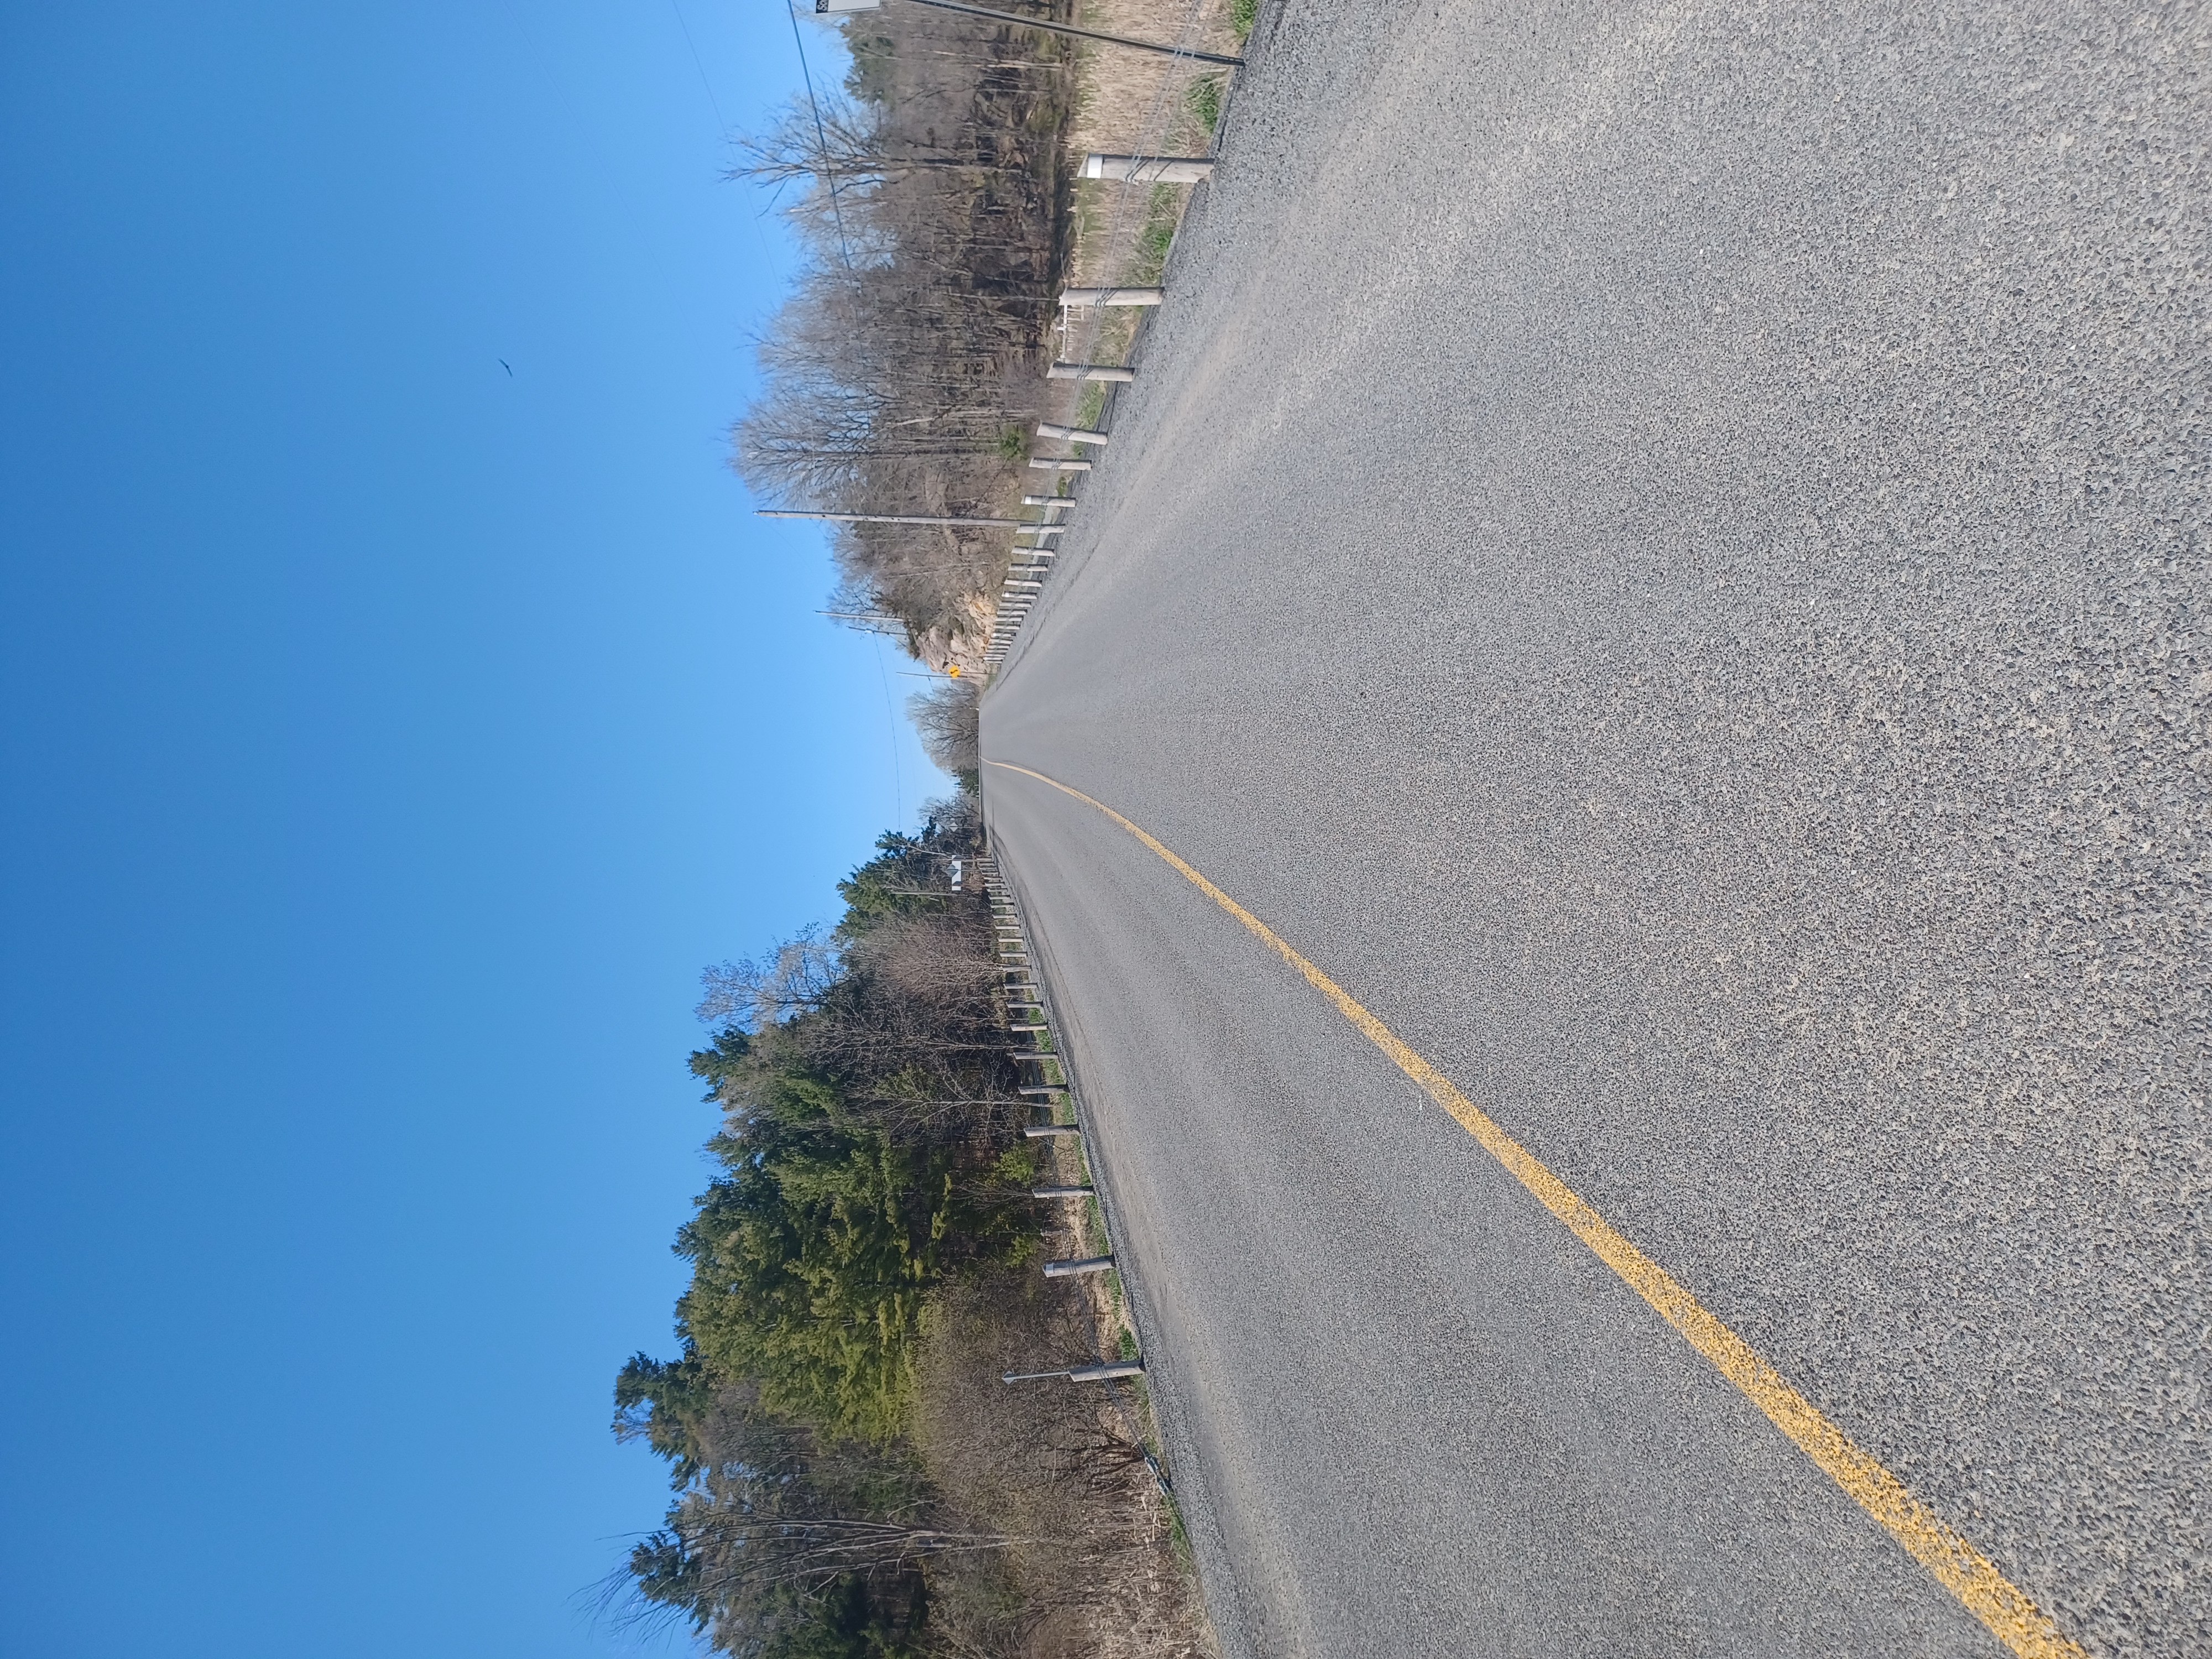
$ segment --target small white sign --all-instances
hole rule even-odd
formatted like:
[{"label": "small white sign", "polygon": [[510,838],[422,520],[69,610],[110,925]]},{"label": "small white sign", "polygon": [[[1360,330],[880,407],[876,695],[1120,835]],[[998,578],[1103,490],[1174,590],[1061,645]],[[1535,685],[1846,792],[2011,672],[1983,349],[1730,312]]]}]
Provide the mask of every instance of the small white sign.
[{"label": "small white sign", "polygon": [[951,860],[950,870],[951,890],[959,891],[963,890],[963,862],[959,858]]}]

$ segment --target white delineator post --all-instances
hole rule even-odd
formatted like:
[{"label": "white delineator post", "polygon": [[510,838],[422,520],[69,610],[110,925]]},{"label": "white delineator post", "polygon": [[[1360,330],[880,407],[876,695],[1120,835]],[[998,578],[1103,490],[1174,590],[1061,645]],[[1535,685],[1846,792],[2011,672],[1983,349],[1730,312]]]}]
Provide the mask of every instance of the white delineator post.
[{"label": "white delineator post", "polygon": [[1071,362],[1054,362],[1048,370],[1048,379],[1119,383],[1131,383],[1135,378],[1134,369],[1126,366]]},{"label": "white delineator post", "polygon": [[[1030,470],[1071,471],[1087,471],[1093,469],[1091,460],[1069,458],[1033,458],[1027,462]],[[1019,528],[1034,528],[1024,522]]]},{"label": "white delineator post", "polygon": [[1036,429],[1038,437],[1102,446],[1109,441],[1109,434],[1103,431],[1040,422]]},{"label": "white delineator post", "polygon": [[1215,162],[1209,157],[1152,157],[1092,153],[1087,155],[1080,177],[1132,182],[1195,183],[1209,177]]}]

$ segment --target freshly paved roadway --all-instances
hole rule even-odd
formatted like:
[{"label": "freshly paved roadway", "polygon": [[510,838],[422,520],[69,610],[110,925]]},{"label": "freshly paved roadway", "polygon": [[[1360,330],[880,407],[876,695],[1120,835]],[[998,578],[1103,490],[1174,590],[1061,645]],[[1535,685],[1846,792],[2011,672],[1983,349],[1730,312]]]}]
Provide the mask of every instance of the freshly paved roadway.
[{"label": "freshly paved roadway", "polygon": [[[2206,532],[2211,25],[2195,6],[1269,4],[1210,185],[1199,194],[1058,574],[983,710],[986,756],[1049,773],[1132,817],[1249,908],[1444,1072],[2099,1655],[2212,1653],[2206,1259]],[[1996,1655],[2000,1644],[1312,989],[1202,893],[1101,814],[1027,777],[987,768],[989,821],[1030,915],[1085,1097],[1212,1610],[1236,1655]]]}]

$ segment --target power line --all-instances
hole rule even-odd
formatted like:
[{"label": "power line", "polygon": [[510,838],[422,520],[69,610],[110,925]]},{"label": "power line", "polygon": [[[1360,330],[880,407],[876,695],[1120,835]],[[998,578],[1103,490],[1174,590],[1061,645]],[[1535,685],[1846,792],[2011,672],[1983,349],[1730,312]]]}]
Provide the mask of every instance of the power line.
[{"label": "power line", "polygon": [[787,8],[800,60],[811,108],[817,133],[817,148],[837,228],[842,261],[849,276],[853,273],[835,173],[830,167],[826,135],[807,61],[797,9]]},{"label": "power line", "polygon": [[729,126],[720,110],[702,60],[678,0],[671,0],[672,8],[676,15],[720,130],[726,143],[730,134]]},{"label": "power line", "polygon": [[882,654],[880,632],[867,630],[875,635],[873,648],[882,682],[887,716],[890,726],[890,746],[894,767],[896,812],[897,823],[904,823],[903,811],[902,765],[899,755],[899,736],[896,718]]}]

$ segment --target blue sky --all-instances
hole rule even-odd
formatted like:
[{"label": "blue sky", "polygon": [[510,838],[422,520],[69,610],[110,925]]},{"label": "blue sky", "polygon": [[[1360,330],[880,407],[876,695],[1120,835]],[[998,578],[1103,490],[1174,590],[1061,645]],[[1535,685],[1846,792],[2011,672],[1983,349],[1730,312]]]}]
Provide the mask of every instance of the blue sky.
[{"label": "blue sky", "polygon": [[84,3],[0,9],[1,634],[6,1153],[0,1160],[0,1309],[7,1339],[0,1651],[27,1656],[560,1656],[626,1650],[573,1602],[665,1503],[660,1466],[606,1434],[613,1370],[640,1346],[665,1353],[679,1273],[667,1241],[708,1173],[696,1149],[711,1126],[684,1065],[699,969],[833,912],[835,879],[945,781],[927,770],[902,714],[913,664],[816,616],[832,582],[817,531],[754,520],[723,449],[792,252],[750,190],[720,181],[726,141],[799,84],[787,14],[763,0],[332,5]]}]

